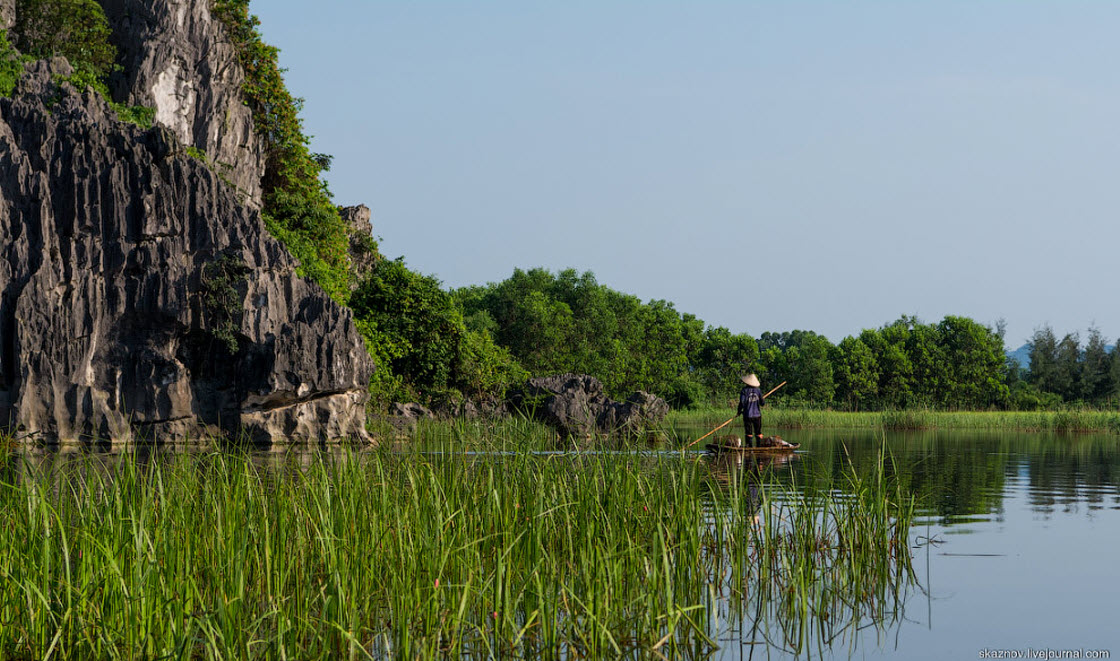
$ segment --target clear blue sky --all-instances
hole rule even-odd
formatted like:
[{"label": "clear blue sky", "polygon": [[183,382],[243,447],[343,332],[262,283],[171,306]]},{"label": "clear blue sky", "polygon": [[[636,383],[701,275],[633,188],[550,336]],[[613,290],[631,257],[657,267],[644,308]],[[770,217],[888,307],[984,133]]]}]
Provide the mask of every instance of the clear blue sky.
[{"label": "clear blue sky", "polygon": [[303,116],[315,150],[335,156],[328,179],[339,204],[368,204],[383,251],[453,287],[502,280],[517,267],[592,270],[601,283],[643,298],[672,300],[678,309],[738,333],[814,329],[834,341],[909,314],[934,323],[949,313],[991,324],[1006,318],[1009,347],[1019,346],[1042,323],[1063,334],[1096,324],[1110,340],[1120,335],[1120,308],[1117,304],[1120,190],[1120,2],[639,2],[635,1],[381,2],[258,0],[252,6],[267,41],[280,47],[290,89],[306,100]]}]

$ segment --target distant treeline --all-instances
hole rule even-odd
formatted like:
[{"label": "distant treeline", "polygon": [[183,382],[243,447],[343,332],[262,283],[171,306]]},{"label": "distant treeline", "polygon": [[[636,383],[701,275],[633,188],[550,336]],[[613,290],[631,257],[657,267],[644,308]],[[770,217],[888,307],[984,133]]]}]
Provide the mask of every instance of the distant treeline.
[{"label": "distant treeline", "polygon": [[1062,404],[1113,405],[1120,397],[1120,341],[1110,349],[1106,339],[1097,328],[1089,328],[1086,343],[1082,345],[1079,333],[1071,333],[1058,340],[1050,327],[1045,326],[1034,333],[1029,343],[1029,364],[1025,367],[1012,362],[1009,371],[1009,380],[1016,405],[1020,408],[1053,408]]},{"label": "distant treeline", "polygon": [[938,323],[925,323],[908,316],[834,343],[812,331],[763,332],[757,337],[712,326],[660,299],[646,302],[598,283],[592,272],[517,270],[503,282],[445,291],[437,279],[410,271],[401,260],[380,260],[349,301],[380,367],[371,389],[378,403],[412,400],[430,403],[501,397],[505,390],[528,377],[574,371],[597,376],[614,397],[641,389],[662,395],[678,410],[730,406],[740,389],[740,374],[757,372],[767,388],[788,382],[772,403],[807,408],[866,411],[920,408],[946,410],[1032,410],[1108,403],[1120,389],[1120,351],[1108,348],[1099,331],[1091,330],[1083,348],[1076,333],[1057,340],[1049,327],[1037,331],[1031,341],[1031,363],[1025,369],[1005,355],[1003,331],[961,316],[947,316]]},{"label": "distant treeline", "polygon": [[504,282],[445,291],[436,279],[411,272],[401,261],[381,260],[350,301],[381,367],[372,387],[375,399],[385,403],[409,399],[428,402],[492,398],[529,376],[574,372],[595,375],[615,397],[641,389],[664,396],[675,408],[726,407],[738,393],[741,373],[756,372],[770,386],[787,381],[779,400],[792,405],[849,410],[872,410],[917,407],[956,409],[1014,408],[1017,395],[1033,407],[1048,401],[1005,359],[1001,332],[963,317],[947,317],[937,324],[925,324],[907,316],[876,330],[867,330],[836,345],[812,331],[768,332],[756,337],[707,324],[661,300],[647,302],[599,284],[592,273],[567,270],[555,274],[543,269],[517,270]]},{"label": "distant treeline", "polygon": [[593,274],[567,270],[555,275],[545,270],[517,271],[507,281],[453,291],[469,328],[487,333],[532,375],[571,371],[593,373],[616,395],[642,388],[664,396],[677,408],[729,405],[741,386],[738,377],[745,372],[756,372],[768,387],[786,381],[780,400],[798,405],[856,410],[915,407],[970,409],[1012,406],[1001,333],[968,318],[950,316],[935,325],[907,317],[835,344],[813,331],[765,332],[756,337],[709,325],[692,315],[676,311],[671,303],[659,300],[646,303],[599,284]]}]

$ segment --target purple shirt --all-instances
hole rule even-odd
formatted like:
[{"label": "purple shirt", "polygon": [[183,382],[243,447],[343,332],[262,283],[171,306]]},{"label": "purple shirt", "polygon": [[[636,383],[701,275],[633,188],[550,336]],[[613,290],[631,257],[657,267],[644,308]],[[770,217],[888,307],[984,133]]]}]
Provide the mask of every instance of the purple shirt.
[{"label": "purple shirt", "polygon": [[748,418],[761,418],[761,413],[760,408],[764,406],[763,395],[759,387],[745,386],[740,393],[738,409],[737,413],[743,414]]}]

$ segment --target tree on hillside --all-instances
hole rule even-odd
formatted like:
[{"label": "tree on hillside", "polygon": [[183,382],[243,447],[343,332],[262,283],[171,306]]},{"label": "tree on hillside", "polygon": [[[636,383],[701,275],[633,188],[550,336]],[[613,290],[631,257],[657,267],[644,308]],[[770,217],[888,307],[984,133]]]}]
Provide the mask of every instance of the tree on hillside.
[{"label": "tree on hillside", "polygon": [[117,49],[108,41],[111,33],[104,11],[94,0],[17,0],[15,24],[12,29],[13,43],[23,54],[36,58],[65,57],[79,74],[84,74],[90,83],[101,81],[113,70]]}]

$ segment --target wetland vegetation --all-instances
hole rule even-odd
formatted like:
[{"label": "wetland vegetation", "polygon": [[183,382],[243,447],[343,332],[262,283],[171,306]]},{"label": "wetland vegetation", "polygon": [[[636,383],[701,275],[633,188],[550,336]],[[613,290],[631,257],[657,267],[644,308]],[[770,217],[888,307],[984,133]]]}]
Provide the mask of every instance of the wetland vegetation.
[{"label": "wetland vegetation", "polygon": [[[120,455],[9,452],[0,476],[0,644],[2,658],[411,658],[515,656],[525,658],[742,658],[755,651],[776,658],[837,658],[895,647],[908,657],[928,641],[972,640],[990,629],[954,626],[985,603],[960,567],[968,560],[990,567],[1033,567],[1034,584],[1046,594],[1077,594],[1077,603],[1060,602],[1089,632],[1098,629],[1091,584],[1072,572],[1083,564],[1092,580],[1108,582],[1110,556],[1080,538],[1113,526],[1120,503],[1120,455],[1112,435],[945,430],[907,431],[807,429],[796,432],[799,454],[762,460],[733,455],[711,459],[681,449],[676,440],[649,445],[603,443],[578,452],[535,423],[506,420],[421,424],[408,444],[366,452],[275,454],[220,453]],[[1057,553],[1081,547],[1078,565],[1038,565],[1056,527],[1063,531]],[[678,421],[681,439],[699,434]]]},{"label": "wetland vegetation", "polygon": [[[6,658],[428,658],[444,655],[617,658],[627,657],[706,658],[720,649],[720,632],[751,615],[756,640],[794,651],[844,640],[861,627],[886,627],[899,616],[902,599],[916,584],[909,547],[916,500],[890,478],[887,466],[820,479],[812,491],[793,488],[762,467],[735,470],[678,453],[537,454],[525,448],[501,453],[378,452],[315,457],[301,464],[280,460],[266,467],[241,454],[191,454],[143,462],[132,456],[12,462],[0,486],[0,573],[6,586],[0,601],[0,654]],[[511,434],[505,447],[525,445]]]},{"label": "wetland vegetation", "polygon": [[[917,409],[859,412],[772,407],[765,410],[766,427],[782,430],[816,429],[941,430],[968,430],[1040,432],[1099,432],[1120,434],[1120,412],[1106,410],[1078,409],[1047,411],[941,411]],[[676,411],[670,413],[665,425],[670,429],[681,427],[684,431],[675,434],[683,438],[696,427],[714,427],[735,414],[733,409],[719,410]]]}]

